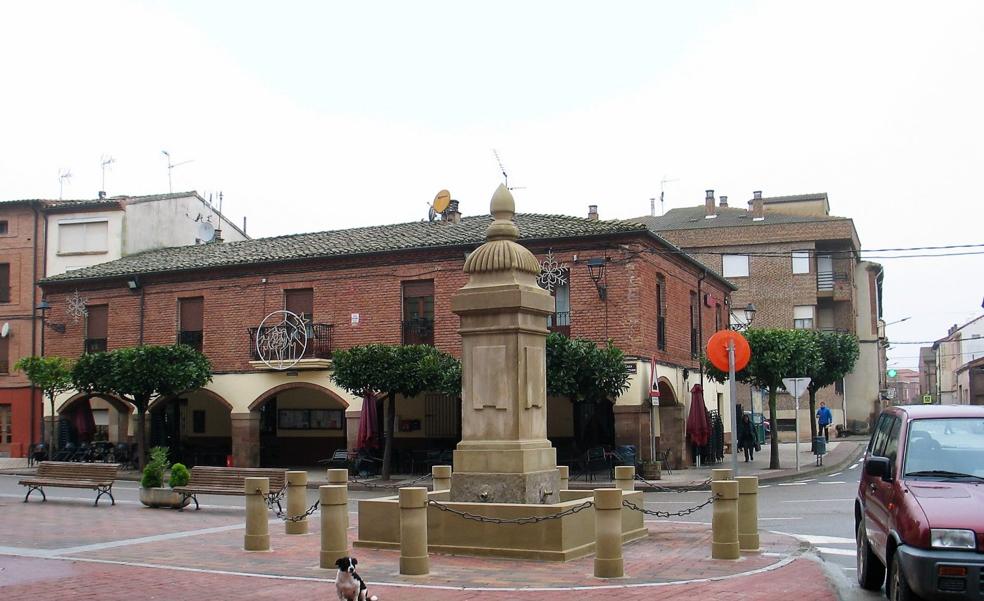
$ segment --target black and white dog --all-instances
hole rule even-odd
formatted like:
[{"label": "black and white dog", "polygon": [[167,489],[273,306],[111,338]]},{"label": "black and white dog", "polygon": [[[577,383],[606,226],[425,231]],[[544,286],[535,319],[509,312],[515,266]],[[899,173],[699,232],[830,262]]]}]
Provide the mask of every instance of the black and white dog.
[{"label": "black and white dog", "polygon": [[370,596],[367,591],[367,586],[355,570],[358,560],[353,557],[342,557],[335,562],[338,569],[335,582],[337,594],[340,601],[377,601],[378,597],[374,595]]}]

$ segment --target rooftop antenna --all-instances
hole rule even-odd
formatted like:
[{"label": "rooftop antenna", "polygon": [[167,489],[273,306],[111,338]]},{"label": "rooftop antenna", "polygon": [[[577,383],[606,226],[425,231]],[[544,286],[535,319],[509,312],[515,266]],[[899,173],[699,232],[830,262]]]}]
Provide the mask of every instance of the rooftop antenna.
[{"label": "rooftop antenna", "polygon": [[508,176],[500,157],[496,149],[492,149],[496,159],[501,172],[504,178],[504,184],[508,190],[525,189],[527,187],[510,187],[508,183]]},{"label": "rooftop antenna", "polygon": [[169,193],[173,193],[172,180],[171,172],[175,167],[183,165],[194,161],[194,159],[184,161],[177,163],[172,163],[170,153],[166,150],[162,150],[162,153],[167,159],[169,189]]},{"label": "rooftop antenna", "polygon": [[61,169],[59,172],[59,200],[62,200],[63,196],[63,186],[65,182],[71,180],[72,176],[70,169]]},{"label": "rooftop antenna", "polygon": [[[665,214],[665,184],[667,183],[679,181],[678,178],[669,179],[665,177],[661,180],[660,205],[660,215]],[[655,214],[654,213],[654,206],[651,205],[651,213]]]},{"label": "rooftop antenna", "polygon": [[102,178],[102,182],[101,191],[106,192],[105,179],[106,168],[116,161],[112,156],[108,156],[108,157],[104,155],[101,159]]}]

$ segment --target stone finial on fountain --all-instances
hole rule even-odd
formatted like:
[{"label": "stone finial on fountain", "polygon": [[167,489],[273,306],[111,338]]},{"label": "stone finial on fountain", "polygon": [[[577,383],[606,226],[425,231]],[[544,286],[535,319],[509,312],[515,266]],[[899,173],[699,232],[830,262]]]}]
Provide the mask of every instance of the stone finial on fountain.
[{"label": "stone finial on fountain", "polygon": [[541,267],[533,254],[527,249],[516,242],[519,232],[513,220],[515,213],[515,202],[511,193],[504,185],[500,184],[491,198],[491,212],[494,219],[487,229],[486,234],[487,241],[470,255],[464,265],[464,272],[471,274],[516,270],[539,275]]}]

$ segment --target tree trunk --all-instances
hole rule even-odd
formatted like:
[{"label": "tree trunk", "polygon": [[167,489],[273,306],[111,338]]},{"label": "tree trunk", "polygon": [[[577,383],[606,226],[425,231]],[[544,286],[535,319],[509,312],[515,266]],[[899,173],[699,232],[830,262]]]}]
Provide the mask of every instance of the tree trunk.
[{"label": "tree trunk", "polygon": [[778,431],[776,415],[777,413],[777,390],[775,386],[769,386],[769,393],[770,422],[771,430],[770,453],[770,469],[780,469],[779,452]]},{"label": "tree trunk", "polygon": [[136,436],[138,469],[142,471],[145,465],[145,446],[146,448],[145,431],[146,404],[137,405],[138,412],[137,431]]},{"label": "tree trunk", "polygon": [[54,448],[56,439],[55,434],[57,420],[55,414],[55,401],[54,394],[49,394],[49,400],[51,408],[51,418],[49,430],[49,437],[48,458],[50,461],[53,457]]},{"label": "tree trunk", "polygon": [[810,408],[809,418],[811,426],[811,451],[815,453],[816,451],[814,444],[815,439],[818,435],[818,426],[816,418],[816,391],[812,387],[808,388],[809,396],[809,410]]},{"label": "tree trunk", "polygon": [[394,428],[396,416],[395,407],[395,394],[389,394],[387,398],[386,418],[384,424],[385,443],[384,445],[383,464],[381,468],[381,477],[384,481],[390,479],[391,472],[390,468],[393,449],[394,433]]}]

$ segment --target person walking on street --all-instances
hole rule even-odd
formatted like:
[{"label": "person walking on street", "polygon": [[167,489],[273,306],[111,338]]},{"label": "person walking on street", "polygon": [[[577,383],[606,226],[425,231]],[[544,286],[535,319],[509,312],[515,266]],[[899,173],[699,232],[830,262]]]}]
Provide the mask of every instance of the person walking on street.
[{"label": "person walking on street", "polygon": [[738,448],[744,450],[745,462],[753,460],[754,456],[754,452],[758,446],[757,436],[751,420],[749,414],[743,414],[742,418],[738,426]]},{"label": "person walking on street", "polygon": [[832,413],[822,400],[816,414],[819,427],[819,435],[824,436],[828,443],[829,441],[829,427],[832,422]]}]

